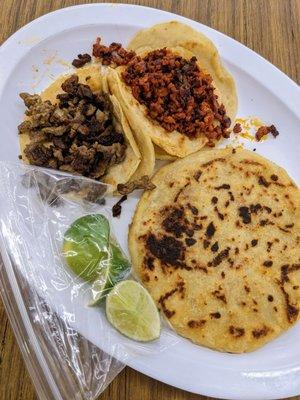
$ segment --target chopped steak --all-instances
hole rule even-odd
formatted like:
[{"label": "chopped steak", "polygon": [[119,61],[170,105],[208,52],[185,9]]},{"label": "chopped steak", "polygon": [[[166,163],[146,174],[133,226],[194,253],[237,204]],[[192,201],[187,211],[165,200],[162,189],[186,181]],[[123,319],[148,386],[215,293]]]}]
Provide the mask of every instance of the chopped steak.
[{"label": "chopped steak", "polygon": [[186,60],[165,48],[152,51],[143,58],[138,56],[132,57],[122,75],[124,82],[131,87],[133,96],[143,105],[147,108],[149,117],[157,121],[166,131],[171,132],[175,130],[191,138],[195,138],[202,134],[206,136],[211,146],[222,137],[229,137],[230,118],[226,114],[224,104],[219,104],[211,76],[198,68],[196,56]]},{"label": "chopped steak", "polygon": [[91,56],[89,54],[85,53],[86,54],[78,54],[77,58],[76,58],[72,61],[72,65],[77,68],[79,68],[83,67],[83,66],[91,61]]},{"label": "chopped steak", "polygon": [[33,143],[26,146],[25,151],[24,151],[26,156],[30,161],[30,163],[38,166],[42,166],[49,165],[51,159],[52,161],[53,157],[53,153],[52,149],[45,146],[41,143],[37,142],[39,143]]},{"label": "chopped steak", "polygon": [[127,200],[127,195],[123,195],[119,201],[112,207],[112,211],[113,217],[117,217],[121,215],[122,208],[121,204],[125,201]]},{"label": "chopped steak", "polygon": [[125,157],[126,144],[121,128],[115,126],[109,100],[104,96],[98,93],[93,93],[88,85],[79,83],[78,75],[73,75],[62,84],[63,93],[57,95],[58,102],[56,106],[49,101],[43,101],[39,95],[32,95],[25,93],[20,94],[27,108],[26,114],[29,118],[18,127],[19,134],[28,133],[31,142],[25,147],[24,152],[30,164],[57,169],[82,175],[99,180],[105,175],[110,167],[123,161]]},{"label": "chopped steak", "polygon": [[125,184],[118,184],[117,186],[117,190],[120,194],[125,195],[126,193],[126,195],[132,192],[137,189],[151,190],[155,189],[156,186],[151,182],[149,176],[145,175],[140,178],[140,179],[129,182]]}]

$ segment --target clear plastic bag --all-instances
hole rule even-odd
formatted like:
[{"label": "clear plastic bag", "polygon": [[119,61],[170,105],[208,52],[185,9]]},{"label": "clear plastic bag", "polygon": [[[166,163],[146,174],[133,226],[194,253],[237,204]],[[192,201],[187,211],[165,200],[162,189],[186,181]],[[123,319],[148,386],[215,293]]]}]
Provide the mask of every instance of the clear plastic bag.
[{"label": "clear plastic bag", "polygon": [[[121,370],[128,358],[155,352],[161,352],[178,341],[169,328],[162,329],[160,338],[152,342],[143,343],[130,340],[114,329],[106,318],[103,298],[118,280],[130,279],[130,264],[119,245],[112,228],[111,204],[117,200],[109,197],[110,187],[85,178],[25,165],[16,165],[0,162],[1,201],[0,220],[0,244],[3,263],[0,269],[0,286],[2,297],[29,371],[41,399],[95,399]],[[78,266],[82,265],[83,258],[88,259],[88,265],[83,274],[78,275]],[[86,242],[85,231],[88,227],[91,244]],[[84,239],[85,243],[78,253],[75,247]],[[92,260],[97,252],[97,264]],[[104,271],[111,269],[109,276]]]}]

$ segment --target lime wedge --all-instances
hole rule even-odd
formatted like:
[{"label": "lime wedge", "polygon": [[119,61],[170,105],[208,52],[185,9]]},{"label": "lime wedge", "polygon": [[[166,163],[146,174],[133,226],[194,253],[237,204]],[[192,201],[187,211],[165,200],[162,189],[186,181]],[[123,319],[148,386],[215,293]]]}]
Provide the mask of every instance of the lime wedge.
[{"label": "lime wedge", "polygon": [[137,282],[130,280],[119,282],[108,295],[106,301],[106,314],[109,321],[119,332],[132,339],[139,341],[150,341],[159,337],[160,333],[160,320],[158,311],[154,302],[147,290]]},{"label": "lime wedge", "polygon": [[73,222],[65,234],[63,246],[63,254],[68,265],[74,273],[86,281],[93,282],[100,276],[107,275],[109,255],[109,237],[110,229],[108,221],[102,214],[92,214],[80,218]]},{"label": "lime wedge", "polygon": [[108,293],[116,284],[122,280],[129,274],[131,267],[129,262],[123,255],[119,247],[111,242],[110,247],[108,265],[105,275],[99,276],[96,280],[92,285],[92,296],[93,300],[89,304],[89,306],[95,306],[99,304]]}]

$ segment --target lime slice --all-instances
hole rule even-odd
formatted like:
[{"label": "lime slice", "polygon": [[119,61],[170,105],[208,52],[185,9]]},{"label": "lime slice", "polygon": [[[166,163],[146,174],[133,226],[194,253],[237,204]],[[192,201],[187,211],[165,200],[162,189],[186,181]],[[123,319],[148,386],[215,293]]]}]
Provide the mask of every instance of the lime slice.
[{"label": "lime slice", "polygon": [[108,293],[116,284],[122,280],[129,274],[131,267],[129,262],[123,255],[119,247],[111,242],[110,247],[108,265],[105,276],[103,275],[98,278],[92,285],[92,296],[93,300],[90,302],[89,306],[94,306],[99,304]]},{"label": "lime slice", "polygon": [[130,280],[119,282],[108,295],[106,301],[106,314],[109,321],[116,329],[129,338],[139,341],[150,341],[159,337],[160,333],[160,320],[158,311],[154,302],[147,290],[137,282]]},{"label": "lime slice", "polygon": [[65,233],[63,247],[63,254],[68,265],[74,273],[86,281],[93,282],[100,276],[107,275],[109,254],[109,237],[110,229],[108,221],[102,214],[92,214],[76,219]]}]

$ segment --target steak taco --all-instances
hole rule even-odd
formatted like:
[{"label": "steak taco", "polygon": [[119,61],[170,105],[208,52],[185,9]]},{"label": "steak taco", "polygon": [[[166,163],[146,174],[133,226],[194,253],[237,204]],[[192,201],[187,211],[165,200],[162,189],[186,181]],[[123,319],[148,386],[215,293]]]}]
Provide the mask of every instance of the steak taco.
[{"label": "steak taco", "polygon": [[100,66],[96,64],[80,68],[72,76],[61,76],[39,95],[32,95],[25,93],[20,94],[27,108],[25,121],[18,126],[22,158],[26,162],[34,165],[57,169],[81,175],[108,183],[115,188],[117,184],[127,182],[131,179],[137,179],[152,172],[151,161],[146,167],[145,162],[141,162],[142,155],[118,100],[114,95],[109,93],[105,75],[101,71]]}]

